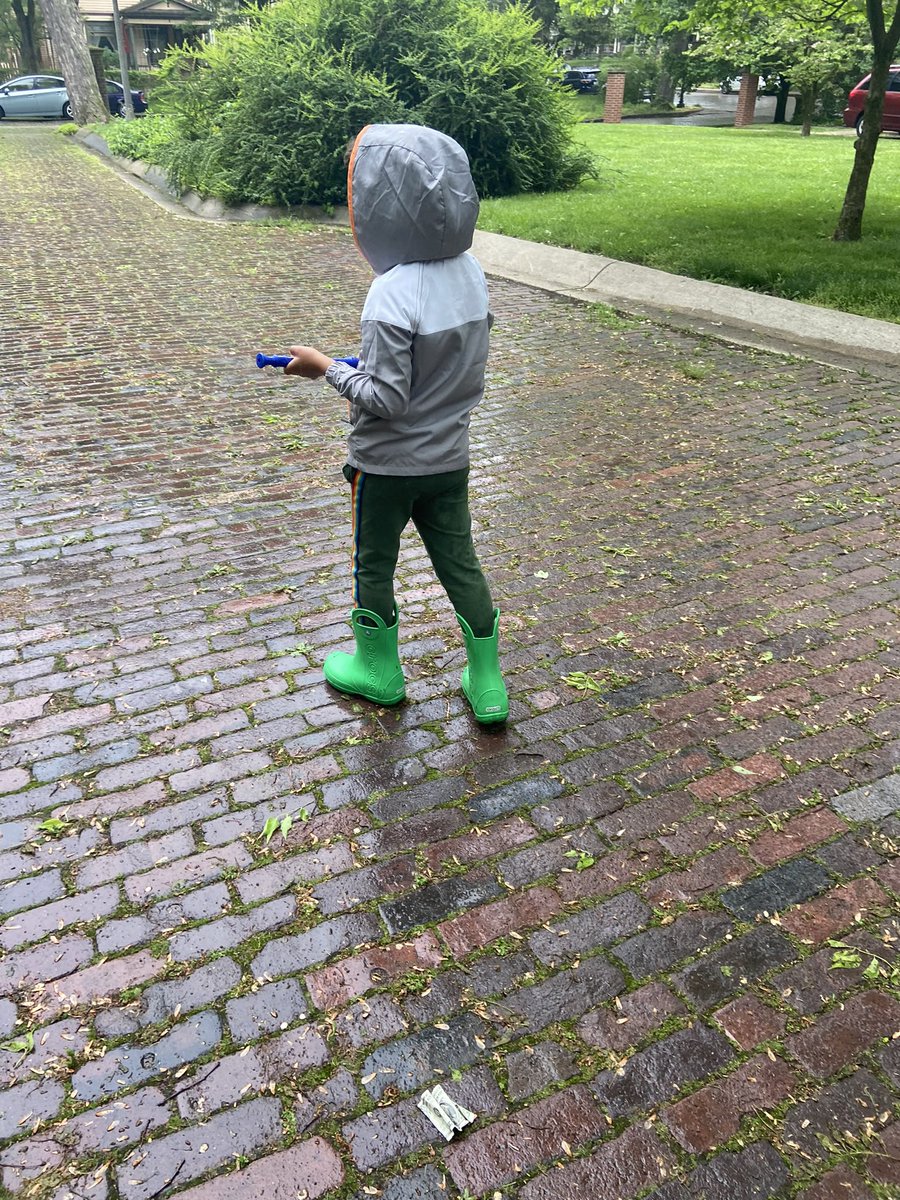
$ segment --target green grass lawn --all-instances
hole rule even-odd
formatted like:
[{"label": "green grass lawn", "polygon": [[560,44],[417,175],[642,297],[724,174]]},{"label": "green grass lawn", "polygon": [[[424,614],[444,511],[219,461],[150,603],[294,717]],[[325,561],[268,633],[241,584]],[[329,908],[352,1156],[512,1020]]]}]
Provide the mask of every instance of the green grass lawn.
[{"label": "green grass lawn", "polygon": [[576,137],[596,154],[600,176],[572,192],[522,196],[483,201],[479,225],[486,230],[600,254],[673,272],[899,322],[900,312],[900,139],[888,135],[881,139],[869,188],[862,242],[850,244],[831,241],[853,160],[853,139],[819,132],[804,140],[796,128],[765,126],[746,129],[619,124],[576,126]]}]

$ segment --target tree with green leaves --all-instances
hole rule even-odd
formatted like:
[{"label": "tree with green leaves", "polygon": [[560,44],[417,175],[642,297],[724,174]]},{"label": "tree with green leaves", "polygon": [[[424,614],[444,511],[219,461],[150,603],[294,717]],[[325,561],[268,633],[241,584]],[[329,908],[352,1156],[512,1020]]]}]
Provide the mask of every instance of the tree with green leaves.
[{"label": "tree with green leaves", "polygon": [[808,135],[820,90],[832,79],[848,70],[859,58],[864,46],[864,20],[852,0],[806,0],[802,5],[776,0],[779,5],[761,3],[729,14],[720,4],[710,7],[708,20],[700,29],[699,57],[712,61],[725,61],[754,74],[786,80],[801,94],[799,107],[802,118],[802,134]]},{"label": "tree with green leaves", "polygon": [[866,0],[866,12],[873,48],[872,66],[861,134],[856,141],[854,162],[834,235],[835,241],[856,241],[862,237],[862,223],[869,181],[877,147],[888,77],[900,36],[900,0],[888,0],[887,8],[882,0]]},{"label": "tree with green leaves", "polygon": [[756,26],[771,30],[770,49],[777,40],[780,53],[790,59],[783,72],[804,90],[805,117],[804,125],[807,130],[816,95],[823,82],[858,55],[861,45],[868,41],[871,49],[871,73],[862,131],[856,142],[854,161],[834,235],[836,241],[860,240],[867,192],[877,147],[888,77],[900,38],[900,0],[853,0],[757,0],[748,6],[745,0],[700,0],[694,12],[706,25],[739,38],[744,30],[749,37]]}]

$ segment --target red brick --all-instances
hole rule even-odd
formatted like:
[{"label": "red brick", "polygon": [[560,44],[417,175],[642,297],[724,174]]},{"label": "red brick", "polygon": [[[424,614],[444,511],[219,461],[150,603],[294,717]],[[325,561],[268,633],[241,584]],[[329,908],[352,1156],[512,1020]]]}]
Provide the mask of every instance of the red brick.
[{"label": "red brick", "polygon": [[[71,730],[81,730],[106,721],[113,712],[111,704],[101,704],[95,706],[65,710],[39,719],[11,731],[9,744],[18,744],[56,735]],[[5,723],[0,718],[0,725]]]},{"label": "red brick", "polygon": [[377,948],[344,959],[338,964],[308,973],[305,978],[310,997],[316,1007],[327,1011],[343,1007],[372,988],[388,983],[410,970],[426,970],[441,963],[443,956],[436,937],[427,931],[410,941],[383,948]]},{"label": "red brick", "polygon": [[[663,830],[676,828],[694,807],[693,800],[682,792],[671,792],[661,796],[631,804],[597,821],[596,826],[600,833],[612,840],[620,840],[622,844],[629,844],[659,833]],[[638,785],[642,788],[648,783],[642,776]]]},{"label": "red brick", "polygon": [[872,1145],[872,1153],[868,1161],[868,1173],[874,1181],[885,1186],[900,1184],[900,1122],[895,1122],[885,1128]]},{"label": "red brick", "polygon": [[874,1194],[861,1178],[846,1165],[842,1164],[826,1174],[816,1184],[800,1193],[797,1200],[875,1200]]},{"label": "red brick", "polygon": [[26,721],[40,717],[46,705],[52,697],[52,693],[48,692],[0,704],[0,727],[6,727],[18,721]]},{"label": "red brick", "polygon": [[654,1132],[639,1125],[629,1129],[619,1137],[603,1145],[591,1154],[561,1166],[531,1180],[518,1193],[522,1200],[600,1200],[605,1197],[627,1200],[652,1184],[663,1184],[675,1162],[671,1154]]},{"label": "red brick", "polygon": [[900,894],[900,859],[885,864],[877,873],[878,878],[883,885],[895,893]]},{"label": "red brick", "polygon": [[733,1041],[744,1050],[751,1049],[765,1041],[776,1039],[784,1032],[786,1019],[783,1015],[769,1008],[753,996],[743,996],[733,1001],[714,1014],[715,1018]]},{"label": "red brick", "polygon": [[538,835],[537,831],[520,817],[513,817],[497,822],[486,829],[443,840],[426,847],[424,853],[431,869],[436,870],[445,862],[456,862],[465,864],[484,861],[496,855],[534,840]]},{"label": "red brick", "polygon": [[501,937],[539,925],[561,912],[564,906],[558,894],[548,887],[537,887],[471,910],[440,924],[438,930],[454,954],[460,957]]},{"label": "red brick", "polygon": [[219,878],[226,869],[233,866],[245,868],[251,864],[253,858],[242,843],[236,842],[179,860],[175,863],[126,878],[124,887],[129,899],[137,903],[153,898],[165,896],[180,888],[197,886]]},{"label": "red brick", "polygon": [[837,728],[832,728],[792,743],[783,749],[784,756],[802,765],[812,762],[829,762],[835,758],[863,748],[873,739],[854,727],[845,724]]},{"label": "red brick", "polygon": [[179,1193],[183,1200],[248,1200],[252,1197],[264,1197],[268,1200],[295,1200],[299,1196],[305,1196],[310,1200],[316,1200],[327,1192],[339,1187],[343,1180],[343,1167],[334,1149],[320,1137],[314,1137],[286,1150],[270,1154],[228,1174],[220,1175],[206,1183]]},{"label": "red brick", "polygon": [[141,758],[134,762],[108,768],[101,771],[94,778],[94,788],[99,792],[115,791],[202,765],[197,749],[187,749],[164,755],[158,755]]},{"label": "red brick", "polygon": [[663,1118],[677,1140],[684,1148],[693,1153],[705,1152],[728,1140],[738,1131],[742,1118],[752,1112],[776,1106],[790,1094],[795,1082],[795,1075],[783,1061],[760,1055],[741,1066],[731,1075],[705,1087],[663,1111]]},{"label": "red brick", "polygon": [[280,1105],[275,1098],[259,1098],[217,1114],[199,1126],[192,1126],[155,1139],[140,1147],[116,1169],[121,1200],[150,1200],[164,1191],[177,1172],[179,1182],[187,1182],[229,1162],[239,1155],[248,1155],[276,1144],[282,1137]]},{"label": "red brick", "polygon": [[750,845],[749,852],[760,864],[768,866],[792,857],[836,835],[848,832],[846,824],[829,809],[824,807],[791,818],[780,831],[767,830]]},{"label": "red brick", "polygon": [[843,1004],[818,1019],[815,1025],[788,1039],[788,1049],[817,1078],[826,1078],[852,1062],[878,1038],[890,1038],[900,1031],[900,1002],[881,992],[870,991],[850,998]]},{"label": "red brick", "polygon": [[687,784],[687,790],[703,802],[727,799],[785,777],[784,769],[778,760],[768,754],[757,754],[739,763]]},{"label": "red brick", "polygon": [[728,692],[723,684],[717,683],[707,687],[700,688],[683,695],[675,696],[651,706],[651,715],[663,724],[684,719],[718,705],[727,704],[729,699]]},{"label": "red brick", "polygon": [[793,909],[781,918],[783,927],[805,941],[818,944],[834,936],[855,922],[858,914],[864,919],[872,908],[893,906],[886,893],[871,879],[860,878]]},{"label": "red brick", "polygon": [[[90,961],[95,953],[91,939],[75,934],[55,941],[49,941],[19,953],[4,956],[0,964],[0,996],[11,995],[69,974]],[[27,922],[27,914],[23,919]]]},{"label": "red brick", "polygon": [[690,901],[703,894],[742,882],[753,871],[753,866],[735,847],[727,846],[699,858],[686,870],[667,874],[654,879],[644,888],[644,894],[651,903],[670,901]]},{"label": "red brick", "polygon": [[617,851],[606,854],[592,867],[582,871],[573,871],[561,875],[558,884],[558,890],[564,901],[579,900],[608,895],[661,867],[664,860],[662,852],[655,848],[649,851],[633,849]]},{"label": "red brick", "polygon": [[[735,705],[732,711],[736,717],[757,721],[786,709],[803,710],[810,700],[810,693],[808,689],[796,683],[765,693],[756,701],[745,700]],[[752,694],[759,689],[747,688],[748,693]],[[742,683],[746,689],[746,679]]]},{"label": "red brick", "polygon": [[9,793],[21,790],[29,784],[30,780],[30,776],[28,772],[20,768],[12,768],[5,771],[0,771],[0,793]]},{"label": "red brick", "polygon": [[661,1026],[665,1020],[673,1015],[687,1012],[683,1004],[662,983],[649,983],[633,992],[624,995],[606,1008],[589,1012],[577,1024],[577,1034],[590,1045],[621,1051],[637,1043]]},{"label": "red brick", "polygon": [[146,950],[136,954],[115,959],[101,963],[70,975],[60,981],[48,985],[43,991],[38,1002],[39,1015],[44,1019],[52,1019],[61,1013],[115,997],[122,991],[151,979],[166,969],[166,959],[157,958]]},{"label": "red brick", "polygon": [[573,1149],[604,1132],[606,1122],[589,1089],[582,1085],[577,1085],[520,1110],[514,1115],[469,1134],[466,1139],[445,1149],[444,1160],[457,1187],[479,1196],[491,1188],[498,1188],[542,1162],[565,1155],[564,1141]]},{"label": "red brick", "polygon": [[763,819],[757,814],[748,815],[743,813],[744,802],[739,802],[732,805],[717,807],[714,812],[700,814],[692,820],[680,822],[673,832],[659,835],[658,841],[670,854],[677,857],[696,854],[713,844],[746,840],[746,835],[757,831]]}]

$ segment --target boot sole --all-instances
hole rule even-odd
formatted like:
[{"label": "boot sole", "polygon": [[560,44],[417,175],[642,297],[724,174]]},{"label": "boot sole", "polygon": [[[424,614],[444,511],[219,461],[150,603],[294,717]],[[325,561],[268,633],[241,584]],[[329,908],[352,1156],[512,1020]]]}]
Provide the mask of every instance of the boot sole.
[{"label": "boot sole", "polygon": [[356,696],[376,705],[387,707],[391,707],[403,702],[406,698],[406,694],[405,690],[400,694],[394,698],[389,699],[379,696],[368,695],[364,692],[342,687],[326,677],[326,682],[337,691],[344,695]]},{"label": "boot sole", "polygon": [[473,714],[478,724],[483,725],[496,725],[505,724],[508,720],[508,713],[504,715],[492,715],[485,717],[478,716],[473,709]]}]

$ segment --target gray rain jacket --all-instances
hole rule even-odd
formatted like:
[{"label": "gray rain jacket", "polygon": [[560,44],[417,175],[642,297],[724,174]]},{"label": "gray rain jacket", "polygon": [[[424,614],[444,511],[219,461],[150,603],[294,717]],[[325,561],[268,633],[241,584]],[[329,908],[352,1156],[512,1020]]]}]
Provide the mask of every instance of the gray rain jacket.
[{"label": "gray rain jacket", "polygon": [[354,143],[348,167],[348,198],[352,227],[358,247],[376,273],[362,312],[359,369],[334,362],[325,378],[350,404],[351,431],[348,441],[349,464],[371,474],[410,476],[452,471],[467,467],[469,415],[482,397],[491,321],[485,278],[479,263],[465,251],[471,246],[479,205],[465,152],[453,139],[429,127],[400,124],[365,126]]}]

